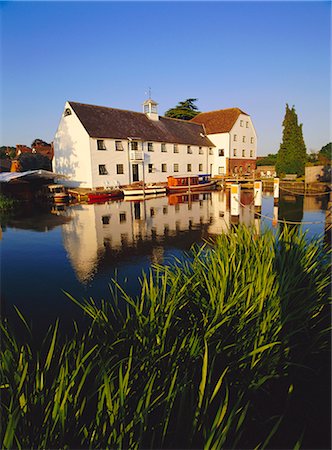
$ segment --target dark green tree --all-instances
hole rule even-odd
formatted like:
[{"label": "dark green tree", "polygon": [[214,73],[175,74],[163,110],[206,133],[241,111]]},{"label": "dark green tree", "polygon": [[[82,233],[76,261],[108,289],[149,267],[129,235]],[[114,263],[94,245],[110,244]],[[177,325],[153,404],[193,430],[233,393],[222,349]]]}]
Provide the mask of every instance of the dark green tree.
[{"label": "dark green tree", "polygon": [[37,153],[33,154],[29,153],[22,153],[19,157],[18,159],[20,167],[20,172],[31,170],[43,169],[51,171],[52,167],[51,162],[48,157]]},{"label": "dark green tree", "polygon": [[276,168],[278,175],[289,173],[295,173],[299,176],[304,175],[305,165],[307,159],[305,141],[304,143],[302,128],[302,124],[298,124],[298,120],[294,105],[291,109],[286,103],[286,111],[283,123],[283,138],[277,155]]},{"label": "dark green tree", "polygon": [[185,120],[189,120],[196,116],[196,115],[200,113],[200,112],[195,104],[195,103],[199,99],[193,98],[189,98],[184,101],[180,102],[173,108],[171,108],[165,112],[165,116],[167,117],[180,119]]},{"label": "dark green tree", "polygon": [[260,159],[256,161],[256,165],[259,166],[275,165],[276,164],[277,154],[269,154],[263,158]]},{"label": "dark green tree", "polygon": [[318,157],[322,160],[326,160],[326,162],[327,162],[331,161],[332,157],[332,144],[331,142],[321,148],[318,154]]}]

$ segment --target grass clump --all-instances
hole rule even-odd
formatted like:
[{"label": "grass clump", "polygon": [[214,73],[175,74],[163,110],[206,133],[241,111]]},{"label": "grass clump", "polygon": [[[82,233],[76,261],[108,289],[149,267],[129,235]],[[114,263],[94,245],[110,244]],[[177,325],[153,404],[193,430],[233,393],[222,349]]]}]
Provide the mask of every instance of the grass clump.
[{"label": "grass clump", "polygon": [[[311,404],[311,413],[320,396],[318,387],[313,398],[308,393],[308,385],[321,378],[329,351],[329,258],[320,241],[307,243],[303,234],[286,228],[276,237],[270,231],[256,237],[250,229],[240,228],[201,247],[193,248],[188,260],[177,260],[170,266],[155,265],[153,270],[142,277],[140,293],[134,298],[128,295],[115,280],[111,288],[111,300],[96,303],[92,299],[80,302],[71,297],[91,320],[88,330],[80,331],[76,325],[74,335],[63,342],[59,338],[58,324],[51,328],[42,346],[35,348],[29,340],[19,343],[6,324],[2,324],[1,361],[1,416],[3,423],[2,448],[198,448],[210,449],[231,448],[267,448],[271,445],[281,448],[300,447],[302,439],[310,445],[312,418],[305,413],[303,405]],[[316,439],[322,439],[322,433],[317,432]]]}]

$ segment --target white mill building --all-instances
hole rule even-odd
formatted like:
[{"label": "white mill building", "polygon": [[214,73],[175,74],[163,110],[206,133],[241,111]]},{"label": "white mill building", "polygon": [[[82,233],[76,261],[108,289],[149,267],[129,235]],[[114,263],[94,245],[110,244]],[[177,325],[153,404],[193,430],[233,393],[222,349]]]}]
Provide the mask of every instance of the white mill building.
[{"label": "white mill building", "polygon": [[256,135],[249,115],[236,108],[198,114],[192,121],[187,121],[159,116],[156,102],[149,98],[143,105],[143,113],[67,101],[54,140],[54,171],[68,177],[68,185],[91,188],[130,184],[137,181],[152,182],[166,182],[169,175],[193,175],[209,173],[214,176],[228,174],[230,169],[234,172],[249,172],[255,169],[256,153]]}]

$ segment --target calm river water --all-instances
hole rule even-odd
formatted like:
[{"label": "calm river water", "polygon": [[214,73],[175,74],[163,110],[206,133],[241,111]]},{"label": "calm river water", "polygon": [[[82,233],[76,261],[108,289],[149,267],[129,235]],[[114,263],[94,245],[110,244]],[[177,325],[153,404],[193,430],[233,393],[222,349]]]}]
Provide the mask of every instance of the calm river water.
[{"label": "calm river water", "polygon": [[[65,291],[79,299],[92,297],[96,300],[110,298],[109,284],[115,276],[129,293],[134,294],[139,290],[139,276],[154,263],[168,264],[175,257],[185,257],[185,253],[193,243],[200,243],[227,230],[231,226],[238,226],[231,220],[229,192],[218,191],[213,193],[152,198],[145,201],[120,201],[101,204],[80,204],[64,207],[40,209],[34,205],[1,218],[1,310],[3,315],[13,319],[15,314],[13,305],[17,306],[33,325],[34,330],[42,332],[59,317],[64,328],[71,327],[72,321],[81,317],[79,309],[65,295]],[[239,223],[255,226],[257,233],[266,228],[277,227],[272,217],[293,221],[318,223],[303,226],[308,232],[308,238],[324,233],[327,202],[326,196],[312,197],[285,195],[280,199],[278,208],[274,207],[272,193],[264,193],[262,214],[270,218],[255,218],[253,209],[249,206],[253,200],[252,191],[242,191],[241,201],[246,206],[241,209]]]}]

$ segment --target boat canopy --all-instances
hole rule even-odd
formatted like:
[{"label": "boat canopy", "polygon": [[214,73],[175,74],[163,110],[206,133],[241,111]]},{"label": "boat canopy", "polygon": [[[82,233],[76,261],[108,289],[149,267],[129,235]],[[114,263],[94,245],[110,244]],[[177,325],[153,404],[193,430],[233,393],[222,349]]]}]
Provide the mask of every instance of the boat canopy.
[{"label": "boat canopy", "polygon": [[36,170],[31,170],[23,172],[8,172],[0,173],[0,183],[8,183],[15,180],[19,179],[24,178],[28,180],[39,179],[47,179],[54,180],[58,178],[67,178],[66,176],[42,169]]}]

